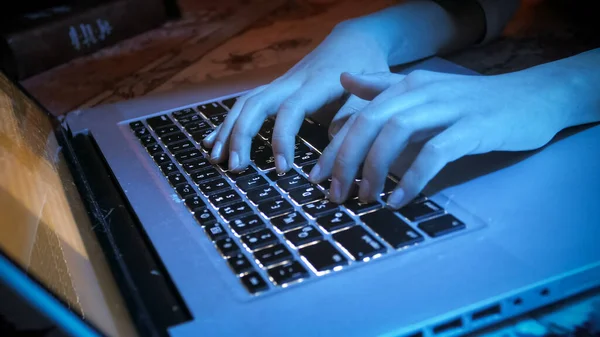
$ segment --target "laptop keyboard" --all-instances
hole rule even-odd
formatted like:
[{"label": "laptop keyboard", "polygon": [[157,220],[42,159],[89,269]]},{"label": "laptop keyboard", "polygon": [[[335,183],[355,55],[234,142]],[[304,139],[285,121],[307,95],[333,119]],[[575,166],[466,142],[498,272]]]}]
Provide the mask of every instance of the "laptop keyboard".
[{"label": "laptop keyboard", "polygon": [[358,184],[354,186],[353,197],[342,205],[332,203],[327,198],[330,180],[317,185],[309,182],[307,176],[329,141],[325,130],[309,121],[302,127],[297,138],[293,170],[277,175],[270,143],[274,120],[267,119],[251,145],[252,166],[240,173],[228,172],[227,162],[212,166],[208,159],[209,152],[200,141],[222,122],[235,101],[234,97],[131,122],[129,126],[149,155],[233,272],[250,294],[256,295],[335,272],[351,265],[359,265],[378,257],[395,253],[428,240],[433,240],[465,229],[466,225],[427,197],[421,195],[399,211],[388,210],[383,202],[396,186],[398,179],[389,175],[380,201],[364,204],[357,200]]}]

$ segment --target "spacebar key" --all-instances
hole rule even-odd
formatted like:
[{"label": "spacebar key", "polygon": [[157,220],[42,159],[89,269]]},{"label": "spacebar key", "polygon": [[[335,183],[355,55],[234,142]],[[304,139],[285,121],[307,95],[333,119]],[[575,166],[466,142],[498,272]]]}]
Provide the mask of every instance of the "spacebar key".
[{"label": "spacebar key", "polygon": [[366,214],[360,217],[362,221],[392,246],[396,249],[417,243],[424,240],[423,236],[417,232],[402,220],[392,211],[384,208],[378,211]]}]

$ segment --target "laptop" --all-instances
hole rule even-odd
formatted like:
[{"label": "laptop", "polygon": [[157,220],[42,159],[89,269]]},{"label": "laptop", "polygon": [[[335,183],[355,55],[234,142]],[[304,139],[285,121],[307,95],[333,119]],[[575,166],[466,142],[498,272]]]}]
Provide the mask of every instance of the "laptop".
[{"label": "laptop", "polygon": [[[297,137],[294,169],[283,175],[276,174],[269,141],[274,122],[267,119],[253,143],[251,168],[239,174],[228,172],[226,164],[211,165],[200,140],[221,122],[239,95],[280,75],[289,67],[284,64],[198,85],[77,111],[60,120],[52,117],[17,85],[2,77],[0,152],[2,203],[0,277],[4,326],[18,332],[29,319],[39,325],[27,328],[78,336],[453,336],[479,332],[529,311],[598,289],[600,282],[600,213],[597,209],[600,187],[600,125],[587,125],[563,131],[550,143],[538,151],[493,153],[464,157],[446,166],[413,202],[396,212],[385,207],[384,198],[392,190],[415,151],[408,151],[394,166],[380,200],[364,205],[353,199],[340,206],[327,201],[328,184],[311,185],[305,177],[329,140],[326,121],[307,118]],[[394,71],[407,73],[415,69],[478,75],[470,70],[436,57]]]}]

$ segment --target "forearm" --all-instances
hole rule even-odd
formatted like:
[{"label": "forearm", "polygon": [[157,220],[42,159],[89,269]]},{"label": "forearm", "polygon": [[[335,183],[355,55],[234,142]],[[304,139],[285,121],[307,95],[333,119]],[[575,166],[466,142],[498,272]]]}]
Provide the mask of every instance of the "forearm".
[{"label": "forearm", "polygon": [[451,6],[442,6],[432,0],[410,0],[372,14],[346,21],[339,25],[335,29],[348,30],[353,30],[370,36],[378,42],[388,55],[388,61],[391,66],[410,62],[434,55],[438,55],[457,50],[476,43],[485,34],[485,18],[483,12],[474,1],[447,1]]}]

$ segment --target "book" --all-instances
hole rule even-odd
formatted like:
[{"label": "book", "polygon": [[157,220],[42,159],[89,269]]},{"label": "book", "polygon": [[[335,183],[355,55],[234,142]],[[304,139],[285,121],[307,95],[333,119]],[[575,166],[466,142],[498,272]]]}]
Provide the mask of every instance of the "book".
[{"label": "book", "polygon": [[69,3],[55,6],[37,11],[24,13],[19,20],[13,20],[11,27],[4,27],[0,44],[1,57],[0,61],[5,74],[20,80],[24,79],[79,57],[90,54],[120,41],[157,27],[169,19],[173,12],[173,3],[165,0],[118,0],[92,1],[87,0],[75,5]]}]

